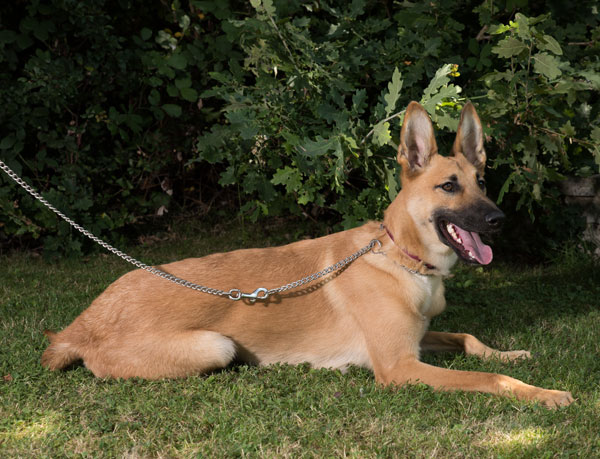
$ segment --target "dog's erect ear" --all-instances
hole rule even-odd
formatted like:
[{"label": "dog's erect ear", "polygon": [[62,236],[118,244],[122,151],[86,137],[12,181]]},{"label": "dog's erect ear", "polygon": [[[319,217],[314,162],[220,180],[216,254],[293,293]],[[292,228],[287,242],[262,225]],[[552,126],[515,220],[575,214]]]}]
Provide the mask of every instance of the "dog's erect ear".
[{"label": "dog's erect ear", "polygon": [[437,154],[437,146],[431,121],[429,116],[423,107],[418,103],[413,101],[407,107],[401,132],[400,145],[398,151],[397,160],[402,166],[404,171],[412,173],[419,173],[427,166],[432,156]]},{"label": "dog's erect ear", "polygon": [[452,150],[452,154],[462,153],[477,169],[483,176],[486,160],[486,155],[483,144],[483,132],[480,120],[472,103],[467,101],[467,104],[463,107],[455,141]]}]

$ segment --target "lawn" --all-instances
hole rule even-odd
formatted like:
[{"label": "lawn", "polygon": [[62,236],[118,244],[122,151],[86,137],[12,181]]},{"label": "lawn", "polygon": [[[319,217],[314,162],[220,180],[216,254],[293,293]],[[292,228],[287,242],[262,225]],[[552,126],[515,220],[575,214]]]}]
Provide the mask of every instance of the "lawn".
[{"label": "lawn", "polygon": [[[532,360],[508,364],[451,354],[425,355],[425,361],[448,368],[500,372],[542,387],[572,391],[577,402],[566,408],[551,411],[537,404],[476,393],[438,393],[423,385],[394,389],[381,389],[368,371],[354,367],[344,374],[337,371],[286,366],[252,367],[239,365],[207,375],[178,380],[100,380],[81,366],[64,372],[49,372],[38,363],[47,343],[42,330],[65,328],[107,285],[131,268],[112,255],[98,254],[81,259],[50,262],[27,252],[0,257],[0,457],[60,457],[64,456],[125,457],[259,456],[276,457],[320,456],[389,457],[600,457],[600,269],[587,258],[572,251],[545,267],[526,267],[498,261],[485,268],[459,266],[454,277],[447,281],[448,310],[431,324],[434,330],[470,332],[491,346],[501,349],[529,349],[535,354]],[[243,229],[236,223],[220,227],[191,227],[157,238],[147,238],[129,251],[148,263],[159,263],[240,247],[282,244],[302,235],[291,225],[272,223]]]}]

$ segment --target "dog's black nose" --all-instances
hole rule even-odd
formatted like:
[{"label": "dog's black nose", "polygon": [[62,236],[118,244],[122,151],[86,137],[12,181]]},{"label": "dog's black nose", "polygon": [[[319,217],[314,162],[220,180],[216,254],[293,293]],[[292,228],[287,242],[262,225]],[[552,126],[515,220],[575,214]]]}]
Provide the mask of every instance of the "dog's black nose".
[{"label": "dog's black nose", "polygon": [[503,223],[505,219],[505,215],[502,211],[498,210],[496,210],[489,213],[485,216],[485,219],[489,226],[490,226],[494,228],[499,228]]}]

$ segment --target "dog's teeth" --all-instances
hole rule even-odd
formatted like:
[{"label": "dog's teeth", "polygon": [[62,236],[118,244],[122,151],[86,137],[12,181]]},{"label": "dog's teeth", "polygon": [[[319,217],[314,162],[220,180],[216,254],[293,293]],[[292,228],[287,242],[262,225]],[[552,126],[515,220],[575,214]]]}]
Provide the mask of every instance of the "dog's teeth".
[{"label": "dog's teeth", "polygon": [[469,250],[467,250],[467,252],[469,256],[471,259],[475,259],[475,257],[471,251]]},{"label": "dog's teeth", "polygon": [[448,233],[451,235],[454,240],[461,244],[462,244],[462,240],[458,235],[455,230],[453,225],[449,223],[448,223],[446,228],[447,228]]}]

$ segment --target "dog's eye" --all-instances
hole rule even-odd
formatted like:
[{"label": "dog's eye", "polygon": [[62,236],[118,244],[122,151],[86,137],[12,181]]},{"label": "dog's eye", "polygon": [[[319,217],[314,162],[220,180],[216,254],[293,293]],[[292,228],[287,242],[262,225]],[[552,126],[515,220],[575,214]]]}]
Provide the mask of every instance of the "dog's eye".
[{"label": "dog's eye", "polygon": [[444,191],[449,192],[453,192],[455,191],[455,187],[454,183],[449,181],[441,185],[441,187]]},{"label": "dog's eye", "polygon": [[485,190],[486,184],[485,180],[480,178],[479,180],[478,178],[478,183],[479,187],[483,190],[484,188]]}]

